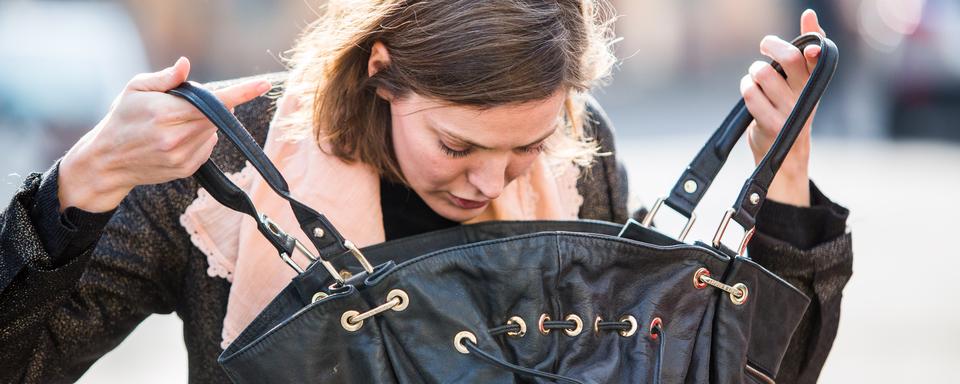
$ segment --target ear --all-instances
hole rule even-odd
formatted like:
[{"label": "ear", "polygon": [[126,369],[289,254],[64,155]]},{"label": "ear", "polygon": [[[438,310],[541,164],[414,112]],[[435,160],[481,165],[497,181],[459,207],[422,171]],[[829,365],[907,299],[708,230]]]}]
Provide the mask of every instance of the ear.
[{"label": "ear", "polygon": [[[372,76],[390,64],[390,60],[389,53],[385,45],[380,41],[376,41],[372,44],[370,56],[368,63],[368,76]],[[379,87],[377,88],[377,95],[386,100],[391,100],[392,96],[389,92]]]}]

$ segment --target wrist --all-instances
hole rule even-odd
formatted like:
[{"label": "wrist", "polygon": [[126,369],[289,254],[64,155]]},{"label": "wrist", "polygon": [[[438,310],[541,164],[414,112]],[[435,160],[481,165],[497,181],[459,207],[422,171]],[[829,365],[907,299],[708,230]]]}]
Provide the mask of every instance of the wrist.
[{"label": "wrist", "polygon": [[774,201],[799,207],[809,207],[811,203],[809,181],[809,177],[806,171],[794,172],[784,172],[782,169],[775,177],[767,193],[767,198]]},{"label": "wrist", "polygon": [[115,168],[111,167],[108,154],[84,144],[83,140],[67,153],[61,161],[58,178],[58,196],[61,212],[68,207],[75,207],[84,211],[95,213],[106,212],[115,209],[133,187],[119,182],[122,178],[118,176]]}]

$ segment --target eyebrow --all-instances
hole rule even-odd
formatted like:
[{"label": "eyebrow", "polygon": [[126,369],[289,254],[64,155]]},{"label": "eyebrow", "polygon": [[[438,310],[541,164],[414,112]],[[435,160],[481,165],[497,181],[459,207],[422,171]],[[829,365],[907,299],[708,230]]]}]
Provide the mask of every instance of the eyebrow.
[{"label": "eyebrow", "polygon": [[[492,149],[491,148],[480,145],[469,140],[452,133],[439,127],[435,124],[431,124],[435,129],[446,135],[467,145],[481,149],[486,150]],[[532,146],[545,140],[556,132],[557,128],[556,127],[547,134],[528,144],[516,147],[513,149],[517,149],[526,148]]]}]

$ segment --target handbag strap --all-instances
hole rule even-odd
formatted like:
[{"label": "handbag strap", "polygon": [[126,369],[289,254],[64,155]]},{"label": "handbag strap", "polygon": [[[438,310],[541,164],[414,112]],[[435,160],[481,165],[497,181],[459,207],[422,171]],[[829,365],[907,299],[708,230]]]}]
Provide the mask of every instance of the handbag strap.
[{"label": "handbag strap", "polygon": [[[838,64],[838,51],[833,41],[814,33],[798,36],[792,43],[801,50],[810,45],[818,45],[821,50],[816,66],[773,144],[745,184],[732,209],[731,218],[747,229],[754,227],[756,216],[766,196],[767,191],[781,165],[830,82]],[[672,188],[668,197],[658,199],[644,220],[643,225],[649,227],[662,204],[666,204],[688,219],[679,239],[685,238],[696,217],[694,211],[724,164],[735,145],[754,119],[741,98],[701,149]],[[783,77],[787,76],[778,62],[770,63]]]},{"label": "handbag strap", "polygon": [[193,176],[218,202],[232,209],[250,216],[256,220],[258,228],[277,249],[286,262],[299,273],[305,271],[290,258],[295,250],[307,256],[311,261],[320,261],[333,277],[342,283],[342,279],[336,269],[327,261],[345,253],[351,253],[369,273],[374,269],[352,243],[346,240],[325,216],[292,197],[287,182],[239,120],[211,92],[192,82],[185,82],[167,93],[183,98],[201,111],[253,166],[275,193],[288,202],[301,228],[320,253],[320,256],[315,256],[295,238],[289,235],[264,215],[259,214],[247,195],[226,177],[212,159],[208,159]]}]

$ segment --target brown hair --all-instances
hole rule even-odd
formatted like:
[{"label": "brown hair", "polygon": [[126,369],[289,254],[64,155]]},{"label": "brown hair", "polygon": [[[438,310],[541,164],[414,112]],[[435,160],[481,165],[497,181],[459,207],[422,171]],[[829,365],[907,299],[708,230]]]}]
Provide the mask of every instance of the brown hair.
[{"label": "brown hair", "polygon": [[[324,15],[306,29],[292,49],[288,64],[291,68],[286,90],[298,95],[301,105],[313,105],[290,116],[288,137],[310,131],[318,143],[329,142],[329,152],[348,162],[359,160],[371,166],[385,176],[396,181],[403,181],[391,144],[389,103],[376,95],[376,87],[383,87],[398,98],[411,92],[452,104],[484,108],[544,99],[561,89],[568,91],[564,116],[558,118],[562,128],[547,143],[548,155],[583,166],[590,165],[599,147],[583,133],[584,107],[583,93],[607,76],[615,59],[611,52],[612,35],[609,5],[603,0],[448,0],[437,1],[399,0],[329,0]],[[368,77],[368,62],[372,45],[377,41],[384,43],[390,55],[390,64]]]}]

